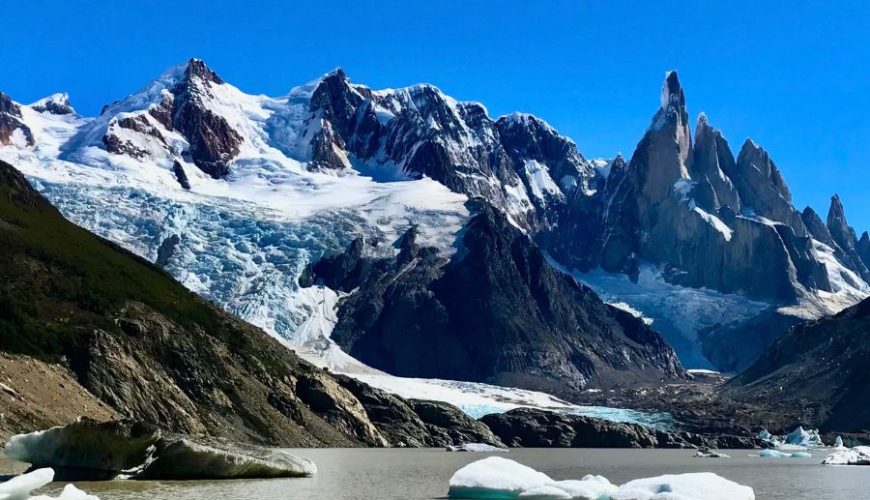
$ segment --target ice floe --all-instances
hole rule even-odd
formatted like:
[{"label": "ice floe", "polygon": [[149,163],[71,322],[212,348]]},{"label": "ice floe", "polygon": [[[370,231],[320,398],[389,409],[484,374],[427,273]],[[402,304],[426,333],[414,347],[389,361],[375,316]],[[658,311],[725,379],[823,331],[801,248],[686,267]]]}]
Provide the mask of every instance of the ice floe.
[{"label": "ice floe", "polygon": [[448,497],[455,499],[502,499],[547,500],[566,499],[589,500],[642,500],[667,499],[720,500],[726,498],[730,500],[754,500],[755,496],[752,488],[738,484],[710,472],[667,475],[634,480],[620,486],[615,485],[602,476],[588,475],[579,480],[556,480],[532,468],[501,457],[489,457],[469,464],[457,471],[450,479]]},{"label": "ice floe", "polygon": [[0,500],[99,500],[97,496],[89,495],[71,484],[66,485],[58,497],[54,497],[45,495],[31,496],[32,491],[42,487],[52,482],[54,478],[54,470],[50,468],[42,468],[21,475],[13,478],[0,484]]},{"label": "ice floe", "polygon": [[768,449],[764,450],[761,450],[758,455],[759,457],[768,458],[812,458],[811,454],[805,451],[783,451],[775,449]]},{"label": "ice floe", "polygon": [[828,465],[870,465],[870,446],[857,446],[850,449],[846,449],[834,452],[822,461],[823,464]]}]

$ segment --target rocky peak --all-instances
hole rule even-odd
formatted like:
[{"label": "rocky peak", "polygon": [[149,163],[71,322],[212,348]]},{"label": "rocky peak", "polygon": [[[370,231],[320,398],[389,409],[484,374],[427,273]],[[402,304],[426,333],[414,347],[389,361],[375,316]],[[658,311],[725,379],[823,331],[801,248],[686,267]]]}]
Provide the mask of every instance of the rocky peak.
[{"label": "rocky peak", "polygon": [[857,250],[860,257],[865,266],[870,267],[870,234],[866,231],[862,233],[862,234],[857,244]]},{"label": "rocky peak", "polygon": [[696,184],[694,192],[694,198],[697,204],[707,211],[713,212],[727,205],[736,211],[740,211],[740,201],[738,193],[728,175],[735,170],[735,160],[727,141],[719,131],[710,125],[706,115],[701,113],[696,127],[691,175]]},{"label": "rocky peak", "polygon": [[679,175],[683,178],[689,178],[688,169],[692,147],[685,93],[681,85],[676,71],[669,71],[666,75],[662,88],[660,99],[660,108],[654,116],[651,130],[665,130],[667,135],[672,135],[678,146],[678,153],[680,160],[680,168]]},{"label": "rocky peak", "polygon": [[198,78],[204,81],[211,82],[217,84],[221,84],[226,83],[217,74],[206,65],[204,61],[196,58],[191,58],[187,63],[184,74],[184,79],[187,81]]},{"label": "rocky peak", "polygon": [[806,226],[809,233],[813,238],[829,246],[833,247],[834,243],[830,232],[825,224],[820,217],[811,207],[807,206],[801,214],[801,218]]},{"label": "rocky peak", "polygon": [[865,280],[870,279],[870,272],[860,255],[857,249],[858,243],[858,239],[854,230],[849,225],[846,219],[845,210],[839,197],[836,193],[831,199],[831,204],[828,213],[827,222],[827,226],[833,240],[836,245],[836,251],[838,258],[842,261],[845,266],[854,271]]},{"label": "rocky peak", "polygon": [[11,99],[6,93],[0,92],[0,113],[7,114],[17,117],[21,117],[20,107],[15,103]]},{"label": "rocky peak", "polygon": [[10,145],[13,141],[13,135],[17,129],[23,136],[26,145],[31,146],[35,143],[31,130],[23,123],[20,106],[11,100],[7,94],[0,92],[0,145]]},{"label": "rocky peak", "polygon": [[229,172],[229,163],[239,152],[243,139],[239,132],[233,129],[226,120],[208,107],[205,100],[210,94],[209,85],[221,85],[225,82],[204,64],[203,60],[191,59],[186,66],[183,79],[177,83],[171,92],[174,96],[171,114],[171,128],[179,132],[186,137],[189,143],[189,153],[192,160],[199,168],[214,178],[224,178]]},{"label": "rocky peak", "polygon": [[72,114],[75,112],[69,102],[69,95],[66,93],[57,93],[40,100],[31,105],[32,109],[39,112],[46,112],[57,115],[63,115]]},{"label": "rocky peak", "polygon": [[343,69],[338,68],[323,76],[313,92],[310,102],[310,108],[312,112],[322,111],[324,119],[331,121],[335,128],[342,131],[347,131],[350,120],[365,99],[351,84]]},{"label": "rocky peak", "polygon": [[731,178],[739,194],[744,211],[752,215],[758,216],[783,223],[791,227],[797,236],[806,236],[807,232],[799,213],[793,206],[791,194],[779,170],[768,153],[751,139],[747,139],[744,143],[738,156],[735,170]]},{"label": "rocky peak", "polygon": [[838,194],[834,194],[831,198],[831,202],[827,217],[827,225],[832,234],[852,236],[845,239],[849,241],[853,240],[857,241],[857,237],[854,237],[854,232],[847,222],[843,205]]},{"label": "rocky peak", "polygon": [[[495,126],[502,146],[515,163],[515,169],[525,181],[530,192],[534,194],[540,190],[532,177],[546,175],[550,186],[556,186],[566,195],[576,192],[588,195],[590,191],[590,183],[595,175],[594,168],[580,153],[572,140],[559,134],[554,128],[544,121],[531,115],[515,114],[497,119]],[[527,165],[532,161],[548,166],[547,171],[535,172],[536,167]]]}]

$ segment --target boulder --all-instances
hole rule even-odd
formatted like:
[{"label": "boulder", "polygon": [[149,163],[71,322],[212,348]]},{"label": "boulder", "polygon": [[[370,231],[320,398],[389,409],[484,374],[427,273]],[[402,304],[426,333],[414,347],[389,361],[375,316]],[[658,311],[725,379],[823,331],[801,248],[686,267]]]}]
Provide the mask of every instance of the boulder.
[{"label": "boulder", "polygon": [[6,455],[10,458],[31,464],[31,470],[49,467],[55,470],[55,480],[108,480],[120,476],[136,479],[209,479],[299,477],[310,476],[316,473],[316,466],[309,460],[297,457],[281,449],[273,449],[214,439],[198,442],[188,437],[166,434],[155,427],[130,420],[115,421],[102,423],[87,419],[80,419],[74,423],[28,434],[13,436],[6,445]]}]

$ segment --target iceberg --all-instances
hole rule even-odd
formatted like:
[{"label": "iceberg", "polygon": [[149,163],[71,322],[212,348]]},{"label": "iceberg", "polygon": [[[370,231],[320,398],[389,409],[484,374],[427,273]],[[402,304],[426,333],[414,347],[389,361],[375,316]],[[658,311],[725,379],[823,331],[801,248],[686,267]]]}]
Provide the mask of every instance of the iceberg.
[{"label": "iceberg", "polygon": [[43,495],[35,496],[31,496],[31,492],[52,482],[54,478],[54,470],[50,468],[43,468],[34,470],[13,478],[0,484],[0,500],[99,500],[97,496],[89,495],[70,484],[66,485],[59,497],[54,497]]},{"label": "iceberg", "polygon": [[822,464],[829,465],[870,465],[870,446],[857,446],[852,448],[839,451],[833,453],[823,460]]},{"label": "iceberg", "polygon": [[799,426],[791,433],[785,436],[785,443],[791,445],[800,446],[806,448],[816,448],[825,447],[817,429],[809,431],[805,430],[802,426]]},{"label": "iceberg", "polygon": [[511,460],[500,457],[489,457],[470,464],[458,470],[449,481],[448,499],[496,499],[555,500],[565,499],[584,500],[649,500],[655,498],[705,500],[755,500],[753,488],[738,484],[712,473],[693,473],[661,476],[634,480],[618,487],[602,476],[588,475],[579,480],[554,480],[545,474]]},{"label": "iceberg", "polygon": [[520,494],[526,491],[545,486],[551,485],[554,481],[548,476],[531,468],[509,459],[493,456],[469,464],[455,472],[449,482],[448,498],[475,499],[504,499],[519,498]]},{"label": "iceberg", "polygon": [[844,451],[849,449],[849,448],[845,446],[841,437],[842,436],[837,436],[835,442],[835,446],[834,444],[833,450],[838,451]]},{"label": "iceberg", "polygon": [[753,488],[741,485],[709,472],[671,475],[666,475],[650,478],[634,480],[621,486],[609,499],[614,500],[689,499],[696,500],[755,500]]},{"label": "iceberg", "polygon": [[758,456],[765,458],[812,458],[811,454],[805,451],[794,451],[790,452],[772,449],[767,449],[759,452]]}]

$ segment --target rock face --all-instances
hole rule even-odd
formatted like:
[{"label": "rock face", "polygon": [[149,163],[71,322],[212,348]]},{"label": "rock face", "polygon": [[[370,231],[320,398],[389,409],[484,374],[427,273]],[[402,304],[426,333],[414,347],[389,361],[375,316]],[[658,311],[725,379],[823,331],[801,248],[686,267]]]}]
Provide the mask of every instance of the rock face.
[{"label": "rock face", "polygon": [[745,143],[736,161],[721,133],[710,126],[703,114],[698,122],[694,147],[690,138],[684,92],[675,73],[669,73],[663,87],[662,104],[645,136],[638,145],[627,167],[611,170],[604,194],[605,206],[600,263],[607,270],[634,274],[640,259],[665,266],[665,278],[672,283],[785,301],[795,300],[799,286],[830,291],[825,269],[815,255],[800,214],[792,207],[788,190],[778,170],[765,151],[749,140]]},{"label": "rock face", "polygon": [[445,447],[468,442],[483,443],[494,446],[503,446],[500,440],[482,423],[473,419],[455,407],[441,402],[417,400],[404,400],[381,390],[373,388],[347,376],[336,376],[337,381],[360,401],[372,421],[393,446],[402,447]]},{"label": "rock face", "polygon": [[866,280],[870,279],[870,272],[861,257],[858,251],[858,239],[855,232],[846,220],[845,211],[838,195],[834,195],[831,200],[831,204],[827,218],[827,226],[836,250],[835,254],[842,263],[848,268],[856,272],[862,279]]},{"label": "rock face", "polygon": [[700,447],[717,448],[721,447],[754,448],[759,445],[752,439],[726,435],[711,436],[681,432],[665,432],[634,424],[610,422],[576,415],[570,415],[526,408],[519,408],[500,414],[485,415],[481,420],[504,442],[511,447],[577,448],[691,448]]},{"label": "rock face", "polygon": [[856,249],[864,265],[870,268],[870,234],[866,231],[862,233],[861,237],[856,246]]},{"label": "rock face", "polygon": [[13,135],[18,130],[26,145],[31,146],[35,143],[31,130],[21,120],[22,116],[20,107],[10,99],[8,95],[0,92],[0,145],[8,145],[13,143]]},{"label": "rock face", "polygon": [[[0,271],[0,345],[3,351],[66,364],[79,384],[118,415],[132,417],[174,432],[228,438],[236,441],[288,446],[385,446],[393,444],[371,420],[363,404],[332,375],[305,362],[262,331],[227,314],[189,292],[156,267],[66,221],[14,168],[0,161]],[[422,425],[416,434],[419,442],[435,439],[424,434],[430,428]],[[396,398],[385,400],[384,405],[396,404],[400,413],[408,405]],[[29,399],[27,386],[15,383],[19,398]]]},{"label": "rock face", "polygon": [[801,424],[807,427],[846,432],[870,428],[870,411],[865,403],[870,394],[866,381],[870,375],[866,360],[870,352],[870,300],[866,300],[834,316],[799,324],[770,346],[757,362],[729,382],[728,390],[739,399],[787,408],[805,419]]},{"label": "rock face", "polygon": [[189,153],[194,163],[205,172],[215,178],[225,177],[229,172],[228,163],[238,153],[242,140],[241,135],[230,126],[225,119],[208,108],[203,101],[203,95],[211,92],[212,86],[224,84],[223,80],[200,60],[191,59],[185,71],[183,79],[172,89],[172,107],[170,112],[172,119],[172,128],[186,137],[189,143]]},{"label": "rock face", "polygon": [[342,301],[332,336],[346,351],[370,365],[398,375],[484,381],[570,393],[591,385],[606,386],[640,380],[681,377],[683,372],[671,348],[639,319],[604,304],[592,291],[552,267],[538,248],[493,207],[482,202],[465,230],[461,248],[448,260],[434,248],[417,246],[414,229],[402,237],[396,259],[366,258],[363,240],[354,241],[346,253],[324,259],[312,267],[312,278],[336,290],[355,292]]},{"label": "rock face", "polygon": [[[201,60],[191,59],[183,66],[169,71],[138,93],[105,107],[99,117],[82,128],[71,142],[80,146],[98,145],[110,153],[159,164],[166,163],[165,167],[173,170],[180,184],[186,189],[190,188],[182,163],[197,167],[210,176],[217,179],[228,176],[230,163],[237,156],[244,141],[243,135],[230,123],[233,114],[224,107],[226,96],[236,90],[231,88]],[[42,110],[57,114],[64,111],[63,100],[49,98],[33,106],[35,110]],[[67,155],[75,160],[77,152],[74,148]],[[238,110],[243,104],[229,104]]]},{"label": "rock face", "polygon": [[[515,114],[492,121],[481,104],[455,101],[431,85],[420,85],[398,90],[372,91],[366,87],[351,84],[343,71],[337,70],[323,77],[313,92],[309,110],[322,121],[312,140],[313,161],[316,167],[341,170],[351,167],[350,157],[354,157],[363,173],[393,178],[429,176],[457,192],[486,199],[522,226],[538,227],[554,220],[544,207],[559,206],[578,191],[588,196],[594,172],[589,162],[580,154],[572,141],[560,135],[545,122],[529,115]],[[384,174],[384,168],[393,170]]]},{"label": "rock face", "polygon": [[58,480],[109,480],[121,475],[134,479],[226,479],[292,477],[306,477],[316,473],[316,466],[308,460],[294,456],[286,451],[213,440],[199,443],[180,436],[166,435],[153,426],[128,420],[103,423],[83,419],[68,425],[34,433],[14,436],[4,449],[10,458],[31,464],[32,469],[47,467],[54,469]]}]

